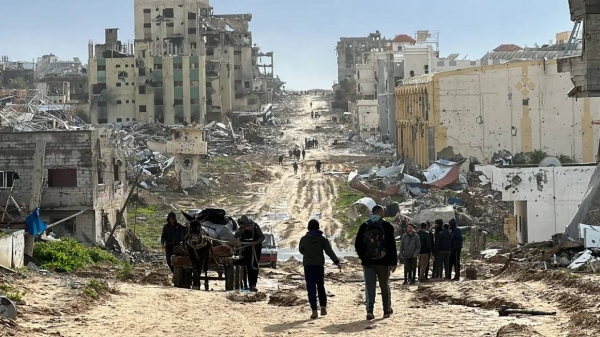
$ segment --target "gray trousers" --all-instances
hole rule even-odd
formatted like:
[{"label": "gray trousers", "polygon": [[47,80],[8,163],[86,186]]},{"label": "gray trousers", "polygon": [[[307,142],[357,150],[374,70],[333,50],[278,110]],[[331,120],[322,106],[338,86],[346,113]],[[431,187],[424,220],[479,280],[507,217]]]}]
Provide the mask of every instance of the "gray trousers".
[{"label": "gray trousers", "polygon": [[389,285],[390,273],[390,266],[370,265],[364,265],[363,269],[365,284],[365,292],[367,313],[373,313],[376,295],[376,281],[378,280],[382,295],[382,299],[384,312],[388,312],[391,308],[391,293]]}]

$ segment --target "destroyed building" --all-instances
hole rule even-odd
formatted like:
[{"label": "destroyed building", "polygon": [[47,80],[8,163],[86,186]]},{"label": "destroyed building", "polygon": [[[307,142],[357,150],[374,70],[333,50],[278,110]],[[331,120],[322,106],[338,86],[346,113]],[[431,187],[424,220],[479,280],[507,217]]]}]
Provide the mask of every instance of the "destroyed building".
[{"label": "destroyed building", "polygon": [[36,208],[40,207],[40,216],[46,223],[51,224],[76,214],[78,215],[53,227],[51,231],[60,236],[71,236],[83,242],[96,243],[103,239],[117,220],[117,214],[123,205],[128,192],[128,185],[126,177],[126,167],[122,153],[114,146],[110,130],[87,130],[83,131],[48,131],[21,133],[17,132],[0,132],[0,205],[9,209],[3,215],[3,224],[22,224],[25,216]]},{"label": "destroyed building", "polygon": [[482,173],[480,179],[484,183],[490,183],[492,189],[502,193],[502,201],[514,202],[514,217],[510,222],[514,229],[510,234],[516,233],[517,243],[522,244],[550,240],[554,234],[563,233],[575,215],[587,192],[590,179],[596,168],[596,164],[575,164],[562,166],[558,163],[549,162],[552,166],[541,167],[533,166],[512,167],[476,166],[475,170]]},{"label": "destroyed building", "polygon": [[551,155],[565,155],[581,162],[594,162],[600,133],[593,128],[600,102],[592,97],[573,102],[565,94],[571,86],[570,76],[558,72],[556,58],[562,54],[561,46],[543,46],[534,50],[500,51],[488,53],[482,60],[486,65],[442,72],[406,79],[396,89],[396,124],[398,137],[397,154],[412,159],[424,168],[439,158],[447,159],[441,151],[449,147],[464,158],[475,157],[481,162],[490,161],[494,153],[505,150],[513,154],[541,149]]},{"label": "destroyed building", "polygon": [[0,87],[4,88],[9,87],[22,86],[29,87],[33,86],[35,82],[35,66],[33,62],[14,62],[10,61],[8,56],[2,56],[0,63]]},{"label": "destroyed building", "polygon": [[82,104],[81,108],[87,111],[87,104],[89,97],[89,89],[87,71],[78,57],[71,60],[59,60],[57,56],[52,54],[48,54],[39,58],[36,64],[36,80],[37,88],[46,92],[47,100],[49,104]]},{"label": "destroyed building", "polygon": [[[118,40],[118,29],[106,29],[106,44],[89,45],[90,110],[92,123],[97,124],[143,121],[156,121],[169,125],[198,123],[203,124],[212,121],[225,121],[235,109],[246,110],[258,110],[261,96],[257,95],[251,99],[256,79],[260,77],[257,60],[258,54],[252,44],[252,36],[247,27],[252,16],[248,14],[232,15],[215,15],[208,0],[135,0],[135,44],[125,45]],[[274,80],[271,72],[271,80],[266,83],[273,87]],[[267,92],[267,86],[260,87],[261,92]]]}]

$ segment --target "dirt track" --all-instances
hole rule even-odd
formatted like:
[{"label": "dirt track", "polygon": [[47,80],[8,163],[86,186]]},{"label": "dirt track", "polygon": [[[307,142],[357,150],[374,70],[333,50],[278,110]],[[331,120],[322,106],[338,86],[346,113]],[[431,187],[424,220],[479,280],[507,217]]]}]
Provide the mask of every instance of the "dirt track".
[{"label": "dirt track", "polygon": [[[118,283],[115,288],[120,292],[96,303],[82,296],[80,286],[88,280],[71,277],[32,277],[10,281],[16,286],[29,293],[24,297],[28,305],[20,307],[19,329],[11,332],[16,336],[36,337],[49,335],[74,337],[185,336],[203,335],[216,336],[303,336],[329,334],[429,337],[433,335],[454,336],[554,337],[571,336],[598,336],[599,318],[600,288],[597,277],[586,278],[557,272],[537,273],[523,267],[513,267],[500,277],[479,281],[448,282],[406,287],[395,281],[392,286],[394,316],[388,320],[365,321],[363,283],[354,281],[361,279],[361,268],[356,262],[349,258],[349,264],[341,274],[331,268],[327,285],[329,296],[329,316],[315,320],[307,320],[310,313],[306,304],[301,265],[291,262],[281,264],[277,270],[262,270],[258,287],[264,295],[263,300],[253,303],[240,303],[229,300],[222,283],[211,282],[212,292],[202,292],[133,283]],[[269,185],[259,184],[255,186],[260,195],[235,211],[260,214],[287,213],[291,219],[273,225],[275,233],[282,236],[280,246],[293,247],[305,231],[306,222],[312,213],[320,213],[324,230],[328,237],[343,230],[342,225],[333,219],[333,202],[336,192],[333,177],[314,173],[314,161],[321,158],[327,170],[344,168],[345,154],[339,153],[338,157],[326,148],[309,152],[298,175],[294,175],[288,157],[284,166],[278,166],[275,158],[267,168],[275,178]],[[556,316],[531,316],[499,317],[496,309],[501,305],[558,312]],[[303,140],[314,121],[308,115],[298,119],[304,127],[291,127],[283,133],[290,143],[296,139]],[[295,306],[278,306],[268,303],[271,295],[282,292],[297,295]],[[382,316],[379,294],[376,305],[376,316]],[[301,104],[306,107],[310,101],[305,96]],[[401,278],[401,268],[392,276]],[[3,331],[0,323],[0,336]]]}]

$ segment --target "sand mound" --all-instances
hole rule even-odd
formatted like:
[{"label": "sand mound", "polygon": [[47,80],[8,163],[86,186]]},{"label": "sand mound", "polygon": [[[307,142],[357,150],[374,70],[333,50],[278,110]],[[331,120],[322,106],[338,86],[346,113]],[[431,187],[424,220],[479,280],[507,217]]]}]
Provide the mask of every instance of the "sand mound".
[{"label": "sand mound", "polygon": [[290,307],[303,305],[309,302],[305,299],[300,299],[296,294],[292,293],[286,293],[280,292],[271,295],[268,303],[272,305],[284,307]]},{"label": "sand mound", "polygon": [[497,296],[490,297],[472,296],[476,293],[465,287],[456,292],[448,292],[446,288],[431,286],[419,286],[415,297],[422,302],[431,303],[447,303],[453,305],[460,305],[468,307],[474,307],[491,310],[497,309],[502,306],[506,306],[509,308],[519,308],[518,304]]},{"label": "sand mound", "polygon": [[496,337],[531,337],[542,336],[536,331],[531,328],[531,327],[514,323],[504,326],[497,331]]},{"label": "sand mound", "polygon": [[252,303],[261,301],[266,300],[267,296],[265,293],[258,292],[254,293],[244,293],[237,291],[236,292],[232,292],[227,294],[227,299],[228,299],[235,302],[248,303]]}]

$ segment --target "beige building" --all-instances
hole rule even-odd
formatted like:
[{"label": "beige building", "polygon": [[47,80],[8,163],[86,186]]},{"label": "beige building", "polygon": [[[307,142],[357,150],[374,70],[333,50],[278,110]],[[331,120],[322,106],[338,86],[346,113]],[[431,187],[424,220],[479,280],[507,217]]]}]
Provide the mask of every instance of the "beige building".
[{"label": "beige building", "polygon": [[514,153],[542,150],[551,155],[566,155],[583,162],[594,162],[600,133],[591,123],[598,118],[600,110],[600,100],[587,98],[574,100],[566,96],[572,84],[568,74],[558,73],[556,60],[538,60],[534,61],[516,61],[502,64],[473,67],[416,77],[396,88],[396,123],[398,138],[398,154],[413,160],[424,168],[437,159],[439,152],[449,146],[464,157],[476,157],[482,162],[489,161],[495,152],[505,150]]}]

